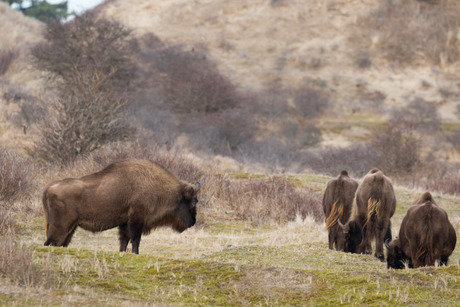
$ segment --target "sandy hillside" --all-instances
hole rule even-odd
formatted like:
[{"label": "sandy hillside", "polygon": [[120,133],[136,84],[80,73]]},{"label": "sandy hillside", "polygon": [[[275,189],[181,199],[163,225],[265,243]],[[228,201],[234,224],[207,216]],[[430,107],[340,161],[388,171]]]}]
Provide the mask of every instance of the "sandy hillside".
[{"label": "sandy hillside", "polygon": [[[326,87],[333,97],[337,111],[347,111],[359,109],[366,94],[379,92],[386,96],[384,110],[394,106],[406,104],[418,96],[437,104],[445,120],[456,120],[455,109],[458,97],[454,95],[447,98],[440,95],[440,89],[458,90],[455,67],[442,68],[420,65],[416,68],[404,69],[378,58],[372,59],[372,66],[367,69],[357,68],[355,62],[360,53],[354,44],[354,32],[361,25],[357,22],[378,4],[378,0],[315,0],[306,2],[298,0],[271,1],[267,0],[238,1],[174,0],[138,1],[130,0],[112,0],[100,7],[106,15],[116,18],[135,30],[138,35],[152,31],[162,39],[174,43],[186,44],[190,48],[207,49],[210,55],[219,65],[221,71],[243,86],[256,89],[275,80],[296,86],[307,80]],[[367,50],[361,52],[372,52],[372,46]],[[372,37],[377,42],[380,37]]]},{"label": "sandy hillside", "polygon": [[11,51],[16,55],[14,59],[4,74],[0,76],[0,143],[11,146],[27,143],[29,141],[29,136],[24,134],[25,123],[18,119],[21,112],[19,104],[26,96],[31,97],[40,97],[44,94],[41,90],[42,80],[38,71],[33,68],[30,55],[31,47],[41,40],[43,35],[44,24],[35,19],[24,16],[22,13],[10,8],[7,3],[0,2],[0,53]]}]

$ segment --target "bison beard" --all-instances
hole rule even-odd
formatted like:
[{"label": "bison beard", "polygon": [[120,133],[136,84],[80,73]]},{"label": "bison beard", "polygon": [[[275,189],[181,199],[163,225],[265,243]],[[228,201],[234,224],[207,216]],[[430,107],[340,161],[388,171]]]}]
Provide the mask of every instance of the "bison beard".
[{"label": "bison beard", "polygon": [[78,178],[69,178],[51,183],[43,193],[43,201],[46,223],[46,231],[47,239],[44,245],[68,246],[77,227],[94,232],[98,232],[117,227],[119,228],[120,251],[126,251],[128,243],[132,243],[132,252],[138,254],[141,235],[146,234],[157,227],[168,226],[181,233],[196,223],[196,215],[197,193],[200,187],[199,183],[196,187],[180,180],[156,164],[146,160],[127,160],[111,164],[101,171],[90,175]]}]

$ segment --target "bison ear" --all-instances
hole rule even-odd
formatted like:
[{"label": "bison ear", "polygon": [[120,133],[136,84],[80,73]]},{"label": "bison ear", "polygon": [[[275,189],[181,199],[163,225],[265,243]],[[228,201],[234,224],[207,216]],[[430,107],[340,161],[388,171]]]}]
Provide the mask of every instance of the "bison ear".
[{"label": "bison ear", "polygon": [[192,199],[195,193],[195,188],[192,186],[188,184],[185,184],[183,190],[183,196],[185,199],[190,200]]}]

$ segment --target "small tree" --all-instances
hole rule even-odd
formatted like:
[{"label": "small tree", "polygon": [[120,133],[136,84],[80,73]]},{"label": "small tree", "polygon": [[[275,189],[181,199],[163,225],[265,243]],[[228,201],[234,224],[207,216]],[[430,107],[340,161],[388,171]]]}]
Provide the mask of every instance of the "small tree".
[{"label": "small tree", "polygon": [[48,117],[52,119],[41,123],[40,130],[41,139],[35,145],[33,155],[43,160],[65,162],[70,161],[82,154],[86,154],[95,150],[108,143],[128,139],[134,132],[134,128],[127,126],[123,119],[127,100],[117,97],[116,92],[101,92],[97,86],[104,83],[111,76],[96,72],[91,76],[79,76],[83,79],[76,82],[77,87],[69,95],[61,97],[56,101],[49,104]]},{"label": "small tree", "polygon": [[47,41],[38,45],[33,51],[37,67],[49,73],[50,79],[56,81],[58,92],[58,100],[48,105],[48,120],[42,122],[39,127],[41,138],[30,152],[43,160],[67,162],[79,155],[88,153],[112,141],[124,140],[133,134],[134,130],[123,119],[125,109],[129,102],[128,94],[135,76],[135,67],[128,56],[137,48],[129,39],[130,31],[117,22],[98,17],[93,12],[88,12],[65,24],[58,21],[48,25],[46,36]]}]

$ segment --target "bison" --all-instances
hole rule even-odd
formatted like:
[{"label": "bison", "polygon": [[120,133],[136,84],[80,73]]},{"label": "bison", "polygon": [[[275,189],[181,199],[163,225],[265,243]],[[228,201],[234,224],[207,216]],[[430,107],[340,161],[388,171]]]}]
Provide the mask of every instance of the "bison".
[{"label": "bison", "polygon": [[374,255],[382,261],[385,261],[383,249],[384,240],[387,239],[391,240],[391,223],[390,219],[394,214],[396,206],[396,200],[391,180],[383,174],[383,172],[377,169],[372,169],[363,179],[356,192],[353,204],[352,212],[350,220],[345,225],[338,221],[345,235],[345,252],[372,254],[371,240],[375,239],[376,250]]},{"label": "bison", "polygon": [[132,245],[132,252],[138,254],[141,235],[147,234],[153,229],[163,226],[169,226],[178,232],[182,232],[196,223],[197,192],[201,188],[199,183],[195,186],[178,179],[172,174],[156,164],[145,160],[126,160],[110,164],[101,171],[79,178],[69,178],[53,182],[45,190],[43,194],[43,205],[45,214],[47,239],[44,245],[63,246],[68,246],[77,227],[94,232],[100,232],[117,226],[119,230],[120,251],[125,251],[130,241]]},{"label": "bison", "polygon": [[349,176],[347,171],[343,170],[336,179],[334,179],[328,182],[323,198],[322,204],[324,213],[326,218],[326,227],[328,231],[329,249],[333,249],[334,244],[337,251],[344,251],[344,241],[345,239],[343,231],[341,231],[337,222],[339,220],[343,222],[347,222],[350,216],[353,201],[355,193],[358,187],[358,183]]},{"label": "bison", "polygon": [[388,268],[402,269],[406,266],[413,268],[424,266],[433,266],[437,262],[441,265],[446,265],[449,257],[455,248],[457,239],[455,231],[449,220],[446,212],[436,204],[429,192],[425,192],[408,210],[401,224],[398,238],[390,242],[384,241],[387,248],[387,264]]}]

